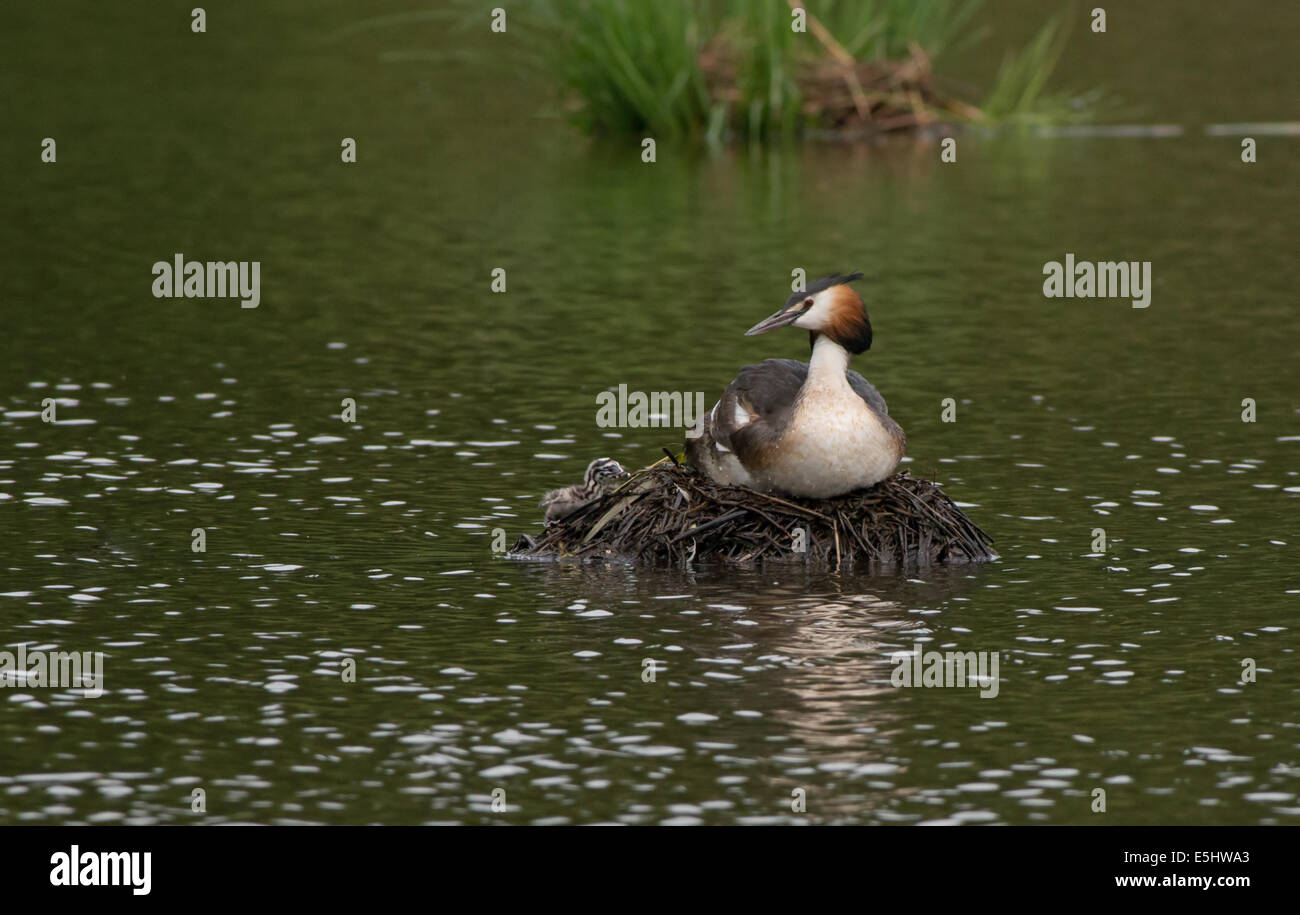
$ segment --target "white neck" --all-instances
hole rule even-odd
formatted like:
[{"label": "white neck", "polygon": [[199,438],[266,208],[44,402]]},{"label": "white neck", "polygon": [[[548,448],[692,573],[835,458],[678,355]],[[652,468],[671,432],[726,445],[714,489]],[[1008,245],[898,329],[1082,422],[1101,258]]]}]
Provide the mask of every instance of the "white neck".
[{"label": "white neck", "polygon": [[848,367],[850,355],[846,349],[825,334],[819,334],[814,344],[806,384],[822,386],[847,386],[846,372]]}]

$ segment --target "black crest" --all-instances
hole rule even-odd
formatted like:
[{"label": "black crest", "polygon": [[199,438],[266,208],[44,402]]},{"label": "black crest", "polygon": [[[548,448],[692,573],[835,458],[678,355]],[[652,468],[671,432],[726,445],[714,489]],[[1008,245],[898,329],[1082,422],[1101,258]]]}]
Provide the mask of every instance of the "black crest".
[{"label": "black crest", "polygon": [[862,278],[864,274],[860,272],[855,272],[848,274],[833,274],[818,279],[810,283],[803,292],[794,292],[787,298],[786,309],[808,297],[837,285],[847,284]]}]

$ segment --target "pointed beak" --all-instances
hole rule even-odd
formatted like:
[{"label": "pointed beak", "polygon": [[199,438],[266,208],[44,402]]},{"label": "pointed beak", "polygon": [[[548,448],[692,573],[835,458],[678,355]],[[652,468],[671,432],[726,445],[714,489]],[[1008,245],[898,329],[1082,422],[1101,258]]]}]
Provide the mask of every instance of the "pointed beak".
[{"label": "pointed beak", "polygon": [[745,336],[752,336],[768,332],[791,324],[795,321],[804,313],[805,309],[801,304],[797,304],[787,309],[782,309],[746,331]]}]

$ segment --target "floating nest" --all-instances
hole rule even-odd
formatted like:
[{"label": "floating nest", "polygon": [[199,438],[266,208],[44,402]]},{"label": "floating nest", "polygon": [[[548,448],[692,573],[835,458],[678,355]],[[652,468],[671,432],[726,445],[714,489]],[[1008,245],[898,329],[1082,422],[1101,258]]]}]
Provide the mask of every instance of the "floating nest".
[{"label": "floating nest", "polygon": [[[911,44],[909,58],[900,60],[857,62],[823,30],[813,29],[828,51],[828,57],[802,60],[792,75],[799,92],[802,121],[809,128],[844,136],[880,134],[942,128],[946,125],[983,120],[984,112],[937,88],[928,57],[920,47]],[[744,97],[739,85],[740,55],[723,35],[704,47],[698,59],[711,100],[735,108]]]},{"label": "floating nest", "polygon": [[937,484],[899,472],[871,488],[824,500],[780,497],[743,488],[719,485],[676,460],[664,460],[634,474],[619,487],[549,525],[538,537],[522,536],[511,551],[511,557],[602,557],[682,566],[698,559],[744,563],[766,560],[800,561],[834,567],[879,563],[910,565],[978,561],[995,558],[991,538],[960,510]]}]

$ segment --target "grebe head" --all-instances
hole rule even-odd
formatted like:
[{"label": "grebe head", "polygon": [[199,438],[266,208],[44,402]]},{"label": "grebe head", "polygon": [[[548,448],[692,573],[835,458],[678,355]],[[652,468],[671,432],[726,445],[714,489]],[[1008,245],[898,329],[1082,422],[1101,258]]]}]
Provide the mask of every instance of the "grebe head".
[{"label": "grebe head", "polygon": [[805,291],[792,294],[783,308],[747,331],[746,336],[757,335],[788,326],[810,331],[815,341],[816,335],[825,335],[855,355],[871,348],[872,332],[869,318],[861,298],[848,284],[863,277],[860,272],[846,275],[834,274],[809,283]]},{"label": "grebe head", "polygon": [[602,457],[594,460],[588,465],[583,482],[589,487],[597,487],[602,488],[611,484],[617,480],[625,478],[630,475],[617,461],[609,458]]}]

